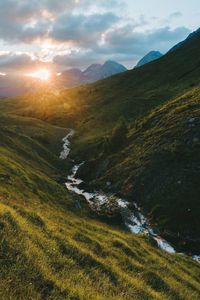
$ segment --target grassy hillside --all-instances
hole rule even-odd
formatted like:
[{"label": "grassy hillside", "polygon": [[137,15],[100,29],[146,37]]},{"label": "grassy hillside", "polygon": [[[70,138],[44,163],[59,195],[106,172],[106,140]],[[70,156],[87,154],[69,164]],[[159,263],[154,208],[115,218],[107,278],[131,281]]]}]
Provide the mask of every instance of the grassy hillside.
[{"label": "grassy hillside", "polygon": [[[186,250],[198,253],[200,250],[200,238],[199,234],[200,220],[200,189],[199,185],[200,171],[199,161],[200,159],[200,88],[194,88],[189,92],[161,106],[154,110],[134,126],[130,128],[127,135],[127,139],[122,147],[122,138],[119,133],[118,138],[121,142],[114,147],[111,147],[112,138],[108,137],[107,147],[110,148],[105,150],[105,143],[99,144],[98,148],[101,154],[101,156],[88,163],[88,169],[96,170],[94,184],[106,187],[106,182],[112,182],[112,190],[126,198],[133,199],[140,205],[151,220],[159,229],[165,235],[173,241],[179,240],[180,251]],[[87,173],[87,168],[81,172],[86,179],[92,180],[91,171]]]},{"label": "grassy hillside", "polygon": [[[169,53],[158,60],[139,68],[94,84],[84,86],[74,89],[49,93],[44,93],[27,97],[22,100],[13,102],[17,104],[15,110],[18,114],[33,116],[58,125],[75,127],[77,132],[72,154],[75,158],[89,161],[90,171],[85,170],[81,173],[90,181],[96,177],[95,184],[105,188],[105,181],[111,181],[113,190],[138,202],[149,215],[152,222],[159,225],[159,230],[166,232],[173,239],[180,237],[180,248],[188,248],[188,242],[183,246],[182,239],[187,239],[192,247],[199,251],[199,222],[200,218],[198,181],[199,171],[198,163],[199,159],[199,106],[200,62],[199,58],[200,34],[192,38],[175,51]],[[122,116],[124,119],[128,130],[126,143],[112,143],[113,131]],[[119,134],[118,141],[122,138]]]},{"label": "grassy hillside", "polygon": [[[199,299],[200,293],[199,281],[200,271],[198,264],[190,259],[180,255],[172,255],[159,251],[147,238],[127,233],[107,225],[95,219],[81,200],[69,194],[60,182],[68,167],[67,162],[63,164],[57,159],[61,146],[61,139],[66,133],[66,129],[53,126],[41,121],[8,113],[11,109],[11,102],[1,101],[0,127],[1,133],[0,156],[0,250],[0,296],[1,300],[16,299],[136,299],[189,299]],[[81,202],[82,209],[77,208],[77,201]]]},{"label": "grassy hillside", "polygon": [[[61,139],[66,133],[66,127],[76,127],[76,135],[73,141],[72,158],[88,160],[81,172],[83,177],[106,190],[106,181],[111,181],[111,189],[115,192],[139,203],[157,228],[173,240],[179,238],[179,248],[199,250],[199,222],[200,218],[199,195],[199,163],[200,144],[199,139],[200,95],[199,54],[200,38],[195,38],[177,50],[146,66],[94,84],[64,91],[44,92],[18,99],[4,100],[0,101],[0,128],[1,132],[0,157],[0,255],[1,261],[0,299],[9,299],[200,299],[199,264],[182,255],[172,255],[159,251],[148,238],[127,233],[115,227],[102,222],[97,216],[90,212],[82,200],[67,192],[62,183],[70,167],[70,162],[60,162],[58,156],[62,146]],[[82,208],[78,208],[76,201],[80,201]],[[189,242],[183,244],[187,237]]]}]

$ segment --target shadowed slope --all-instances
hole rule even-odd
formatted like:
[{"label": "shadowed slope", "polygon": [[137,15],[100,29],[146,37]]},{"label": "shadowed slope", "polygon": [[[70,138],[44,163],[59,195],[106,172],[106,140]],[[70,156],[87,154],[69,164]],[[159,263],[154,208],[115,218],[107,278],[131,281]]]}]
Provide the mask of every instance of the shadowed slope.
[{"label": "shadowed slope", "polygon": [[[1,135],[0,162],[1,171],[0,200],[0,256],[1,260],[0,271],[0,295],[1,299],[134,299],[189,299],[187,298],[198,299],[200,294],[199,279],[199,265],[190,259],[179,255],[171,255],[161,252],[150,243],[147,238],[133,235],[113,228],[91,218],[86,206],[81,202],[82,209],[77,209],[74,204],[75,199],[71,196],[59,182],[61,176],[67,167],[67,163],[61,164],[57,157],[61,149],[61,138],[66,134],[66,130],[29,118],[25,118],[14,115],[3,114],[0,120]],[[6,113],[7,105],[5,101],[0,108]]]}]

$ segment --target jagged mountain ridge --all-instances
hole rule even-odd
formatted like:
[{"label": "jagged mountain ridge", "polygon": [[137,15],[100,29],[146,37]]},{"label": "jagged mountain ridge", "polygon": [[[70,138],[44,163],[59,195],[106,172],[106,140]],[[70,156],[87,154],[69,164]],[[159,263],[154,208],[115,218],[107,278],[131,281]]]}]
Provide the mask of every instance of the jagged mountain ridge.
[{"label": "jagged mountain ridge", "polygon": [[89,66],[86,70],[82,71],[78,68],[73,68],[62,72],[59,76],[53,75],[51,82],[42,82],[37,79],[31,79],[30,77],[22,76],[10,75],[4,76],[0,76],[0,97],[10,97],[23,95],[34,91],[38,91],[40,89],[46,88],[50,89],[74,87],[83,84],[90,83],[127,71],[127,69],[122,65],[114,61],[108,60],[103,65],[99,64],[93,64]]},{"label": "jagged mountain ridge", "polygon": [[63,72],[58,80],[62,80],[63,84],[67,84],[68,85],[73,86],[85,83],[91,83],[101,79],[103,79],[111,76],[117,74],[127,71],[127,70],[123,65],[118,63],[114,61],[108,60],[103,65],[99,64],[94,64],[90,65],[87,69],[82,72],[80,69],[70,69]]}]

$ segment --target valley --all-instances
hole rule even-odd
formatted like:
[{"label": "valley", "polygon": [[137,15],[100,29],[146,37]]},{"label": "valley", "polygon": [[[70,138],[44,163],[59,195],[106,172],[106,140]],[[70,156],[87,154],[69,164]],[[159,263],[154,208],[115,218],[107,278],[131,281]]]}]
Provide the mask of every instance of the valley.
[{"label": "valley", "polygon": [[41,91],[14,98],[0,99],[0,127],[1,133],[0,150],[0,296],[2,300],[13,299],[57,299],[95,299],[132,299],[143,300],[200,299],[200,274],[199,261],[200,247],[199,237],[200,216],[199,187],[200,169],[200,63],[199,58],[200,36],[198,31],[178,47],[160,58],[141,67],[94,83],[63,90],[49,90],[44,87]]},{"label": "valley", "polygon": [[[120,222],[120,216],[121,218],[122,228],[125,227],[129,231],[135,234],[145,234],[149,236],[157,242],[157,246],[164,251],[171,253],[176,253],[176,251],[170,244],[157,234],[155,232],[151,227],[147,219],[142,215],[141,210],[136,203],[131,203],[124,199],[117,198],[114,194],[110,193],[106,195],[103,191],[97,191],[95,190],[92,192],[85,191],[81,186],[88,188],[88,186],[81,179],[77,178],[77,173],[80,167],[84,166],[84,161],[78,165],[74,165],[72,169],[72,174],[67,176],[67,182],[65,183],[67,190],[72,192],[78,195],[83,197],[86,201],[91,209],[95,212],[99,214],[103,214],[112,215],[118,214],[119,218],[118,222]],[[63,138],[64,145],[63,146],[63,150],[60,155],[60,159],[66,159],[70,153],[70,138],[75,134],[74,130],[70,129],[69,132],[65,138]],[[192,258],[200,263],[200,255],[195,254],[191,254],[185,253],[185,255],[192,255]],[[78,206],[81,210],[81,206],[80,202],[76,202]],[[176,246],[176,241],[174,241],[174,242]]]},{"label": "valley", "polygon": [[[76,129],[72,149],[71,158],[79,162],[86,161],[83,168],[79,168],[78,176],[93,187],[117,194],[121,198],[136,202],[153,225],[158,229],[160,234],[172,243],[179,240],[178,251],[198,253],[200,249],[199,236],[199,168],[198,164],[199,158],[199,84],[200,80],[198,55],[200,39],[198,31],[180,47],[159,59],[144,66],[87,86],[83,86],[69,90],[64,90],[57,93],[43,93],[22,98],[17,105],[18,114],[35,117],[56,125]],[[112,183],[107,186],[107,182]]]},{"label": "valley", "polygon": [[[87,299],[96,299],[97,297],[113,299],[129,299],[133,297],[137,299],[150,299],[189,298],[198,299],[200,291],[198,279],[199,265],[191,259],[177,254],[170,254],[160,251],[155,244],[151,242],[148,236],[131,234],[114,225],[109,225],[109,221],[89,210],[80,197],[68,193],[64,185],[60,183],[70,173],[71,163],[59,160],[59,154],[62,150],[62,138],[67,134],[67,130],[30,117],[22,117],[14,114],[19,104],[12,101],[2,100],[1,105],[1,160],[1,179],[0,192],[1,196],[0,213],[1,229],[0,233],[1,243],[1,299],[17,299],[16,294],[24,298],[73,299],[74,297],[83,299],[87,290]],[[13,284],[17,279],[17,285]],[[75,284],[79,280],[79,285]]]}]

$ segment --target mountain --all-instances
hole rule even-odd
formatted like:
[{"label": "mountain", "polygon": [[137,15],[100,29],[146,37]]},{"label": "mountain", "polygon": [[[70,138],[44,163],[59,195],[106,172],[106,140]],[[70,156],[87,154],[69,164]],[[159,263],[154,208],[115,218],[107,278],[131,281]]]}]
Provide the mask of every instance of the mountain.
[{"label": "mountain", "polygon": [[[61,91],[57,93],[46,90],[28,96],[15,99],[1,99],[0,104],[0,129],[1,133],[0,162],[0,233],[1,257],[0,272],[1,276],[0,287],[2,299],[112,299],[156,299],[199,299],[200,291],[199,277],[200,271],[199,264],[190,257],[179,253],[170,254],[158,249],[151,237],[143,234],[136,235],[125,230],[119,215],[113,217],[106,206],[104,211],[92,210],[84,198],[68,191],[64,185],[73,165],[84,161],[79,174],[85,182],[81,182],[81,188],[86,186],[90,191],[101,190],[130,202],[130,209],[134,210],[136,201],[142,213],[146,215],[154,230],[172,243],[178,252],[185,252],[189,254],[200,254],[199,241],[200,213],[200,169],[199,165],[200,157],[200,84],[199,59],[200,37],[190,39],[187,43],[150,64],[95,83]],[[62,139],[68,132],[67,128],[75,128],[75,134],[71,141],[71,151],[69,159],[60,162],[59,155],[63,147]],[[115,197],[110,196],[110,211],[116,205]]]},{"label": "mountain", "polygon": [[101,79],[106,78],[110,76],[125,72],[126,71],[128,70],[123,66],[124,65],[118,63],[114,61],[108,60],[110,61],[106,61],[102,67],[100,71],[101,77]]},{"label": "mountain", "polygon": [[[63,103],[62,94],[55,98],[49,93],[20,99],[21,101],[13,99],[1,100],[0,105],[0,124],[1,136],[0,159],[0,228],[1,262],[0,266],[1,280],[1,298],[14,300],[21,299],[101,299],[141,299],[191,299],[198,300],[200,291],[199,283],[200,269],[198,263],[180,254],[171,255],[158,249],[153,241],[142,235],[136,235],[120,229],[120,219],[113,224],[111,217],[102,216],[90,210],[83,198],[68,192],[64,184],[66,177],[70,172],[71,160],[59,161],[59,154],[62,148],[62,139],[67,133],[66,127],[72,124],[69,118],[71,109],[66,116],[67,97]],[[38,113],[40,109],[43,114],[37,114],[37,118],[28,117],[26,109],[30,107],[37,110],[31,112]],[[57,125],[52,125],[48,122],[57,123]],[[42,117],[47,121],[40,121]]]},{"label": "mountain", "polygon": [[128,70],[122,65],[116,62],[112,61],[106,61],[103,65],[99,64],[93,64],[83,71],[77,68],[73,68],[68,70],[63,71],[59,76],[54,75],[52,78],[52,82],[42,82],[39,80],[24,76],[16,76],[12,75],[2,76],[0,74],[0,97],[11,97],[23,95],[27,94],[31,92],[35,92],[45,88],[49,89],[66,88],[78,86],[82,84],[94,82],[126,71]]},{"label": "mountain", "polygon": [[151,51],[140,60],[135,67],[136,67],[136,68],[144,65],[148,63],[158,59],[164,55],[161,52],[157,51]]},{"label": "mountain", "polygon": [[63,72],[62,73],[61,75],[54,79],[57,81],[58,85],[69,87],[78,85],[82,83],[84,83],[84,76],[81,70],[77,68],[73,68],[75,69],[70,69]]},{"label": "mountain", "polygon": [[187,44],[188,42],[189,44],[191,40],[198,39],[200,35],[200,28],[190,34],[184,41],[182,41],[170,49],[169,52],[171,52]]},{"label": "mountain", "polygon": [[83,77],[84,76],[86,81],[96,81],[101,77],[101,73],[102,65],[100,64],[94,64],[90,65],[83,73]]},{"label": "mountain", "polygon": [[62,82],[62,85],[66,87],[71,86],[75,86],[86,83],[91,83],[111,76],[114,75],[127,71],[127,69],[122,65],[114,61],[106,61],[103,65],[99,64],[93,64],[88,67],[85,71],[81,72],[80,70],[74,69],[68,70],[62,73],[62,75],[58,77],[58,82]]},{"label": "mountain", "polygon": [[[83,169],[81,173],[90,184],[95,184],[104,190],[107,182],[111,182],[114,191],[123,197],[136,200],[160,232],[167,235],[171,241],[175,237],[177,246],[183,251],[182,247],[187,251],[200,252],[199,240],[200,214],[200,208],[199,197],[200,193],[198,179],[200,175],[198,166],[194,167],[199,159],[199,112],[200,76],[198,59],[200,44],[200,36],[193,35],[187,43],[151,63],[96,83],[92,85],[81,87],[61,93],[61,101],[67,101],[67,111],[60,113],[56,106],[48,115],[48,120],[55,121],[60,120],[68,126],[72,120],[77,132],[73,153],[74,158],[86,161],[85,166],[91,166],[88,172]],[[127,125],[127,144],[123,142],[118,145],[113,144],[115,127],[120,125],[121,117]],[[30,108],[31,115],[35,117],[43,115],[38,104],[36,109]],[[70,120],[62,118],[68,115],[70,116]],[[58,115],[54,113],[58,110]]]}]

